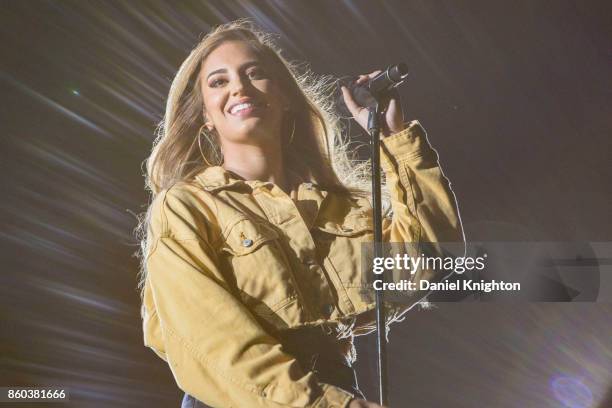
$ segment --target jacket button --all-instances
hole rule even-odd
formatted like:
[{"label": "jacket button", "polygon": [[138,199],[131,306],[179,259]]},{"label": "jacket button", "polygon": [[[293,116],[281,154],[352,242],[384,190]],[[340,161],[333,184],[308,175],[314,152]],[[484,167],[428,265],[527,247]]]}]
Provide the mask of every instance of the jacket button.
[{"label": "jacket button", "polygon": [[320,268],[318,264],[315,262],[309,262],[307,265],[309,270],[316,273]]},{"label": "jacket button", "polygon": [[249,247],[253,245],[253,240],[249,239],[245,239],[242,241],[242,245],[245,247]]}]

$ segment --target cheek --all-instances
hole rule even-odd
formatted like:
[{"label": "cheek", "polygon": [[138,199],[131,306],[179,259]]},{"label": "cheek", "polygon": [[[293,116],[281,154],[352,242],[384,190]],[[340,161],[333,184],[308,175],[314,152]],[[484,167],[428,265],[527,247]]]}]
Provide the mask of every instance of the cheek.
[{"label": "cheek", "polygon": [[223,114],[222,110],[224,105],[223,102],[223,95],[218,94],[213,92],[213,93],[203,93],[204,106],[205,112],[207,112],[208,116],[213,119]]},{"label": "cheek", "polygon": [[269,94],[270,99],[276,103],[280,106],[282,106],[286,105],[286,99],[280,89],[278,85],[273,83],[269,83],[265,85],[265,90],[262,92],[265,92],[268,96]]}]

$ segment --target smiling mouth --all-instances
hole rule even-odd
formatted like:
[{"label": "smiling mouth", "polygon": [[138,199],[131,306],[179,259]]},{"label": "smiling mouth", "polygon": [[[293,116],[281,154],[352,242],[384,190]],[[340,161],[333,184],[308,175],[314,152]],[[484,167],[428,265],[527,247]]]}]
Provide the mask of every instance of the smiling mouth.
[{"label": "smiling mouth", "polygon": [[246,102],[240,103],[235,105],[230,108],[229,113],[236,116],[244,116],[249,114],[253,112],[254,110],[262,108],[263,106],[262,104],[253,102]]}]

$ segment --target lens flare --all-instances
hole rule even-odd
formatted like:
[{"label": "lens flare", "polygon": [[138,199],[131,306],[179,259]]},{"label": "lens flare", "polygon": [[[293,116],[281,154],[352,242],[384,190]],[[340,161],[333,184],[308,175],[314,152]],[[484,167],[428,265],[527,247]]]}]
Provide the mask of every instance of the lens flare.
[{"label": "lens flare", "polygon": [[593,402],[593,396],[589,388],[578,379],[568,376],[555,377],[551,382],[551,387],[554,395],[557,400],[562,403],[564,407],[571,408],[587,408],[592,406]]}]

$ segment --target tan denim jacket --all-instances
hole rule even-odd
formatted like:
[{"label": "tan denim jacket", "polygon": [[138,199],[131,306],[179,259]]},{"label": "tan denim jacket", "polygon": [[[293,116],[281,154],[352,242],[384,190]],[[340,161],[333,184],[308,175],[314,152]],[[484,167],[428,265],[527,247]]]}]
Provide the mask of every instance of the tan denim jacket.
[{"label": "tan denim jacket", "polygon": [[[179,387],[196,398],[214,407],[345,407],[353,395],[337,387],[319,383],[313,372],[305,372],[291,355],[287,354],[270,332],[310,325],[342,325],[350,318],[374,308],[374,293],[365,287],[361,278],[360,258],[361,242],[373,240],[370,200],[325,191],[312,182],[302,183],[289,196],[273,183],[239,180],[220,167],[211,167],[202,172],[191,182],[182,182],[159,194],[153,205],[150,232],[152,243],[146,266],[148,271],[142,308],[145,345],[168,363]],[[435,242],[464,240],[454,195],[420,124],[414,120],[406,130],[384,139],[381,158],[391,196],[393,216],[384,223],[385,240],[395,242]],[[430,272],[424,271],[419,279],[427,279]]]}]

